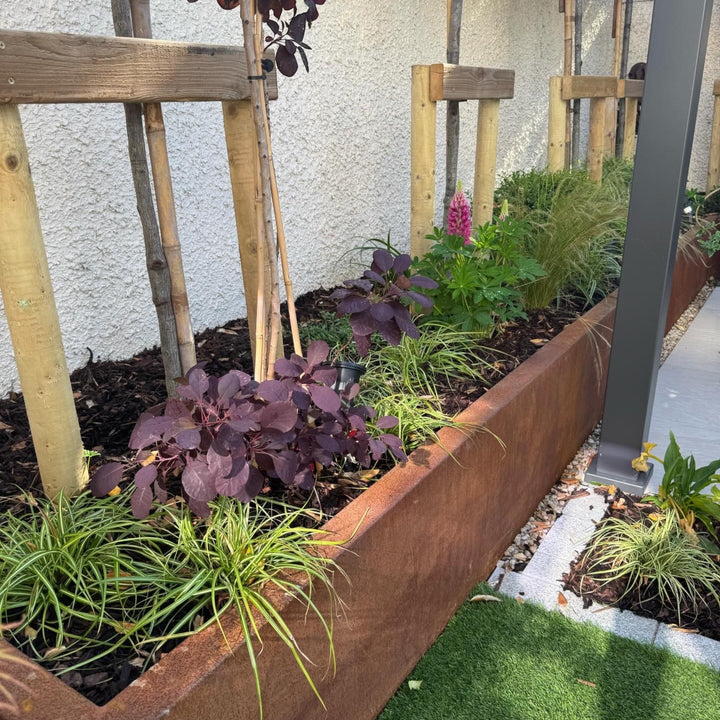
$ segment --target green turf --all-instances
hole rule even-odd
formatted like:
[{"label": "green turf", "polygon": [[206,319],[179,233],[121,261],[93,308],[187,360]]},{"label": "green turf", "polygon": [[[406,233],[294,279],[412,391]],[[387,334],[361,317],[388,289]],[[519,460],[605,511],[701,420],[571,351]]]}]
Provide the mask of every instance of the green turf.
[{"label": "green turf", "polygon": [[[380,716],[379,720],[720,720],[720,674],[662,650],[612,635],[591,625],[575,623],[557,613],[547,612],[538,606],[505,599],[501,602],[465,602],[433,647],[425,654],[407,680],[423,681],[419,689],[411,690],[406,680]],[[488,593],[487,587],[481,585],[475,592]],[[579,683],[582,678],[595,686]]]}]

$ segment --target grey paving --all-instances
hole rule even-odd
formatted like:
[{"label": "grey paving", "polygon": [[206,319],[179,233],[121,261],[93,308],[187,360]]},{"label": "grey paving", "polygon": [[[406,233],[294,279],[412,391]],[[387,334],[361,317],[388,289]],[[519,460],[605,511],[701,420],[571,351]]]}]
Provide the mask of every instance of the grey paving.
[{"label": "grey paving", "polygon": [[[720,288],[716,288],[659,371],[648,440],[657,444],[654,453],[663,457],[669,438],[669,431],[673,431],[684,454],[693,454],[700,466],[720,457],[720,424],[717,419],[720,406]],[[650,493],[656,491],[662,476],[662,468],[657,468],[649,488]]]},{"label": "grey paving", "polygon": [[499,591],[507,596],[539,604],[548,610],[558,612],[575,621],[587,622],[620,636],[666,648],[676,654],[720,670],[720,642],[694,634],[682,632],[662,623],[614,608],[594,604],[588,608],[583,608],[583,600],[562,587],[562,574],[569,571],[570,563],[584,548],[595,525],[604,514],[605,504],[601,496],[592,493],[587,496],[569,501],[563,514],[554,524],[531,560],[522,572],[511,572],[503,576],[500,565],[490,578],[491,583],[501,579]]}]

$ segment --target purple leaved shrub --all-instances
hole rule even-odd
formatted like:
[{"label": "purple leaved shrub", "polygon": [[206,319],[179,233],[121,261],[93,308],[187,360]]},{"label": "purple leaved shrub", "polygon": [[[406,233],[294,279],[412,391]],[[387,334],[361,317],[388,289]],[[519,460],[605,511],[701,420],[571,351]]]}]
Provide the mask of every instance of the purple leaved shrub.
[{"label": "purple leaved shrub", "polygon": [[412,260],[408,254],[393,255],[387,250],[379,249],[374,252],[371,266],[360,278],[343,282],[346,287],[335,290],[329,297],[337,302],[337,316],[348,315],[356,346],[360,355],[366,355],[370,348],[370,338],[376,330],[391,345],[398,345],[404,333],[413,338],[419,338],[419,331],[413,320],[408,306],[416,303],[427,310],[433,307],[433,299],[410,288],[436,289],[438,284],[433,280],[420,274],[412,276],[408,273]]},{"label": "purple leaved shrub", "polygon": [[[268,479],[278,479],[286,485],[295,485],[307,490],[313,487],[316,469],[331,465],[336,457],[352,458],[359,466],[367,468],[388,450],[401,462],[407,459],[398,437],[387,432],[372,438],[365,423],[376,415],[369,406],[349,404],[359,391],[357,383],[340,395],[332,389],[337,370],[324,364],[330,349],[324,341],[309,344],[306,359],[294,354],[288,359],[278,359],[275,364],[275,379],[257,382],[244,372],[232,370],[220,378],[206,374],[201,363],[187,372],[185,384],[178,385],[179,399],[172,399],[143,413],[138,420],[130,438],[129,446],[137,451],[131,505],[135,517],[146,517],[154,501],[165,502],[179,481],[181,493],[194,513],[205,517],[209,512],[208,503],[220,495],[248,502],[259,493]],[[95,496],[107,495],[122,479],[123,464],[109,463],[97,469],[90,484]],[[374,421],[375,428],[386,430],[397,425],[397,418],[386,416]]]}]

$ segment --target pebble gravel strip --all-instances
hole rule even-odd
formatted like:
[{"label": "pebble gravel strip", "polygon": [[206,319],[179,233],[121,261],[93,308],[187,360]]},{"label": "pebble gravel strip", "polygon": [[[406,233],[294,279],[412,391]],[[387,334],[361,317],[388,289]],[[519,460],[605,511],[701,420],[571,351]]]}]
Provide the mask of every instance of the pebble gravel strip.
[{"label": "pebble gravel strip", "polygon": [[[492,577],[493,580],[506,573],[522,570],[531,559],[557,518],[561,516],[565,506],[570,499],[591,493],[592,489],[584,480],[585,473],[596,453],[599,442],[600,424],[598,424],[567,467],[557,482],[540,503],[530,519],[515,537],[512,544],[507,548]],[[705,285],[693,301],[666,335],[661,353],[661,364],[664,362],[687,330],[691,323],[707,300],[715,286],[714,282]]]}]

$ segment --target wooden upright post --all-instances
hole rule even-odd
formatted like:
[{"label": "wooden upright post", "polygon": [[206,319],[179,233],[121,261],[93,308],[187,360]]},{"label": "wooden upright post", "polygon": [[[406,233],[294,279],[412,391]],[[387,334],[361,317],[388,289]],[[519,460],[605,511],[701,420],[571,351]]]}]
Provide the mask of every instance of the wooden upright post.
[{"label": "wooden upright post", "polygon": [[599,97],[590,99],[590,125],[588,143],[588,150],[587,165],[588,175],[591,180],[598,182],[602,181],[602,174],[604,154],[605,138],[606,98]]},{"label": "wooden upright post", "polygon": [[435,153],[436,131],[436,103],[430,99],[430,67],[425,65],[412,66],[411,133],[411,200],[410,243],[411,255],[421,257],[428,251],[430,243],[425,237],[433,230],[435,207]]},{"label": "wooden upright post", "polygon": [[495,183],[499,109],[500,105],[500,99],[479,100],[477,131],[473,204],[473,225],[482,225],[492,220]]},{"label": "wooden upright post", "polygon": [[623,144],[623,150],[622,155],[623,159],[631,159],[635,156],[636,135],[635,131],[636,127],[638,107],[638,98],[625,97],[625,118]]},{"label": "wooden upright post", "polygon": [[563,170],[565,166],[565,114],[566,104],[562,97],[562,87],[563,77],[550,77],[549,119],[548,124],[548,169],[552,172]]},{"label": "wooden upright post", "polygon": [[720,184],[720,82],[716,81],[714,88],[714,107],[712,123],[711,144],[710,142],[708,173],[706,190],[709,192]]},{"label": "wooden upright post", "polygon": [[69,495],[78,491],[88,482],[82,444],[42,234],[36,199],[28,162],[28,156],[17,106],[0,103],[0,250],[0,287],[44,491],[52,499],[62,491]]}]

